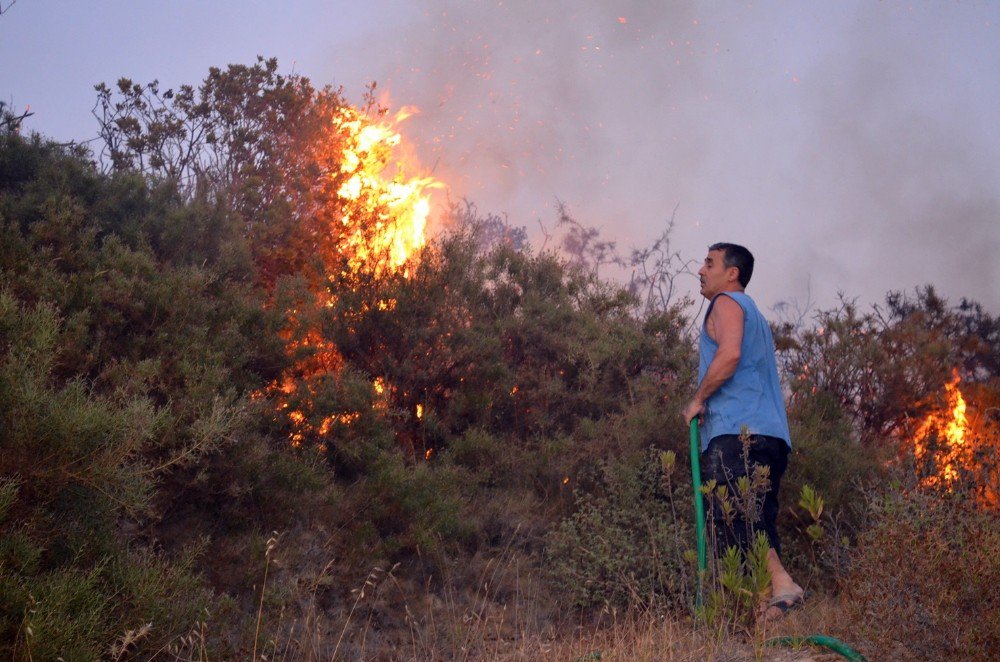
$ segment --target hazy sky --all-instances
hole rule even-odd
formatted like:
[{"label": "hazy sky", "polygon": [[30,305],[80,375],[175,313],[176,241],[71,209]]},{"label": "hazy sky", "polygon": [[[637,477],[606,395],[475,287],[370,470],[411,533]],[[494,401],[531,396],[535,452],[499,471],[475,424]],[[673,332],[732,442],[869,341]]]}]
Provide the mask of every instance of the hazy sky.
[{"label": "hazy sky", "polygon": [[503,1],[483,2],[159,1],[0,0],[0,99],[35,113],[25,127],[63,141],[95,136],[93,85],[127,76],[140,83],[159,78],[163,88],[202,80],[211,66],[252,62],[257,54],[278,57],[283,70],[305,74],[317,85],[343,86],[348,99],[359,103],[366,83],[375,80],[396,107],[413,104],[423,111],[402,126],[425,166],[449,186],[452,198],[468,198],[484,212],[502,213],[541,243],[540,223],[552,230],[557,200],[565,202],[576,219],[617,241],[622,251],[649,244],[675,215],[674,246],[688,259],[701,261],[708,243],[723,240],[745,243],[759,259],[751,291],[766,308],[784,300],[830,307],[838,291],[872,304],[889,291],[930,283],[953,302],[966,295],[1000,312],[1000,2],[795,2]]}]

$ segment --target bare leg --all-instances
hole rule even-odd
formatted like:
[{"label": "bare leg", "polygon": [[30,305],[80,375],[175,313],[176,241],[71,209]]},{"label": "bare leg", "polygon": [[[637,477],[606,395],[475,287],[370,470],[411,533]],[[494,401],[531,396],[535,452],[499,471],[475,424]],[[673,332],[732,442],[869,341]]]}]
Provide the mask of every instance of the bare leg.
[{"label": "bare leg", "polygon": [[[801,600],[804,593],[803,588],[796,583],[785,569],[773,548],[768,550],[767,559],[768,569],[771,575],[772,600],[781,599],[788,605]],[[779,607],[765,603],[762,607],[761,613],[765,620],[770,621],[781,617],[785,611]]]}]

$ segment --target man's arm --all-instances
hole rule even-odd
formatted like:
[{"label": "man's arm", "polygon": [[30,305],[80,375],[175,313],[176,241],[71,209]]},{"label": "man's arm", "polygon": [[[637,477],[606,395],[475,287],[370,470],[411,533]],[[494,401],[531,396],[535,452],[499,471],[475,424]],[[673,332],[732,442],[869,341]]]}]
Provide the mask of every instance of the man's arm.
[{"label": "man's arm", "polygon": [[706,325],[710,337],[717,342],[719,346],[707,370],[692,399],[683,412],[684,419],[689,425],[691,420],[704,414],[705,402],[714,393],[735,373],[741,356],[744,316],[741,306],[729,296],[722,295],[717,297]]}]

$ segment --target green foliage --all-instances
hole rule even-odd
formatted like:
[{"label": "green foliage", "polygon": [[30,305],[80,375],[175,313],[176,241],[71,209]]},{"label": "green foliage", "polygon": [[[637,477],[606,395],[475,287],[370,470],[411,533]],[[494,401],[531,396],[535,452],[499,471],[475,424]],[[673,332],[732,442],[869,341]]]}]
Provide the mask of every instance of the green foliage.
[{"label": "green foliage", "polygon": [[862,446],[849,420],[833,396],[825,392],[800,396],[789,410],[789,420],[793,441],[788,470],[783,478],[782,492],[794,494],[799,493],[804,485],[810,485],[826,500],[828,512],[849,513],[861,502],[861,488],[881,478],[890,448]]},{"label": "green foliage", "polygon": [[204,543],[181,551],[176,558],[168,558],[143,548],[130,549],[111,560],[106,569],[107,581],[116,588],[115,614],[120,618],[117,634],[121,635],[123,629],[140,628],[144,622],[154,624],[155,628],[141,644],[143,650],[157,650],[179,633],[183,632],[200,618],[215,610],[219,599],[205,585],[197,573],[197,563],[202,560]]},{"label": "green foliage", "polygon": [[270,321],[253,286],[252,266],[222,208],[201,198],[184,201],[167,185],[153,187],[127,173],[113,178],[98,174],[80,152],[5,135],[0,156],[0,380],[0,475],[5,477],[0,496],[4,513],[0,520],[2,600],[0,622],[6,652],[42,657],[98,657],[117,636],[156,615],[160,629],[145,640],[161,642],[187,629],[197,613],[184,609],[206,604],[206,590],[189,565],[132,547],[126,530],[147,535],[177,503],[196,503],[214,488],[197,480],[248,425],[246,395],[269,374],[262,366],[282,364],[280,343],[268,333]]},{"label": "green foliage", "polygon": [[370,470],[368,478],[360,493],[361,499],[369,504],[368,518],[376,528],[387,556],[392,557],[402,552],[410,553],[418,551],[436,555],[469,540],[474,533],[469,524],[462,516],[462,506],[459,484],[447,469],[435,469],[425,464],[408,467],[396,453],[379,454]]},{"label": "green foliage", "polygon": [[510,485],[516,483],[515,474],[518,469],[514,461],[515,454],[508,452],[500,438],[475,428],[467,430],[461,437],[452,438],[445,452],[445,460],[469,472],[480,485],[497,487]]},{"label": "green foliage", "polygon": [[[5,351],[0,357],[0,442],[2,476],[15,476],[22,485],[19,502],[37,507],[53,525],[64,517],[70,517],[83,529],[92,528],[100,532],[120,508],[136,514],[146,507],[150,485],[140,466],[140,454],[158,428],[158,415],[148,400],[93,395],[81,380],[52,384],[54,347],[61,328],[52,308],[41,306],[26,310],[7,293],[0,290],[0,345]],[[76,554],[82,550],[70,549],[67,554]]]},{"label": "green foliage", "polygon": [[818,522],[810,516],[803,518],[793,509],[785,509],[792,516],[778,519],[783,542],[793,570],[799,573],[808,572],[814,580],[828,583],[839,579],[847,561],[843,553],[845,539],[850,541],[867,522],[865,491],[886,478],[885,469],[895,450],[886,446],[862,446],[845,415],[833,397],[824,391],[798,398],[789,414],[793,443],[788,469],[782,481],[782,494],[801,494],[807,486],[823,497],[828,532],[819,548],[806,529]]},{"label": "green foliage", "polygon": [[34,585],[33,594],[28,595],[24,605],[23,634],[23,650],[28,658],[53,659],[91,659],[99,657],[103,641],[113,635],[107,620],[110,609],[110,596],[99,588],[101,568],[97,567],[87,571],[67,569],[46,574]]},{"label": "green foliage", "polygon": [[811,486],[805,484],[802,488],[798,504],[802,508],[808,512],[812,521],[807,528],[806,531],[812,541],[817,542],[822,538],[823,532],[821,524],[821,517],[823,512],[824,502]]},{"label": "green foliage", "polygon": [[[14,161],[11,170],[21,167],[0,195],[0,241],[6,249],[0,265],[10,297],[31,302],[48,301],[64,320],[44,353],[44,365],[51,367],[52,378],[68,383],[64,396],[81,401],[93,396],[154,405],[157,412],[131,416],[158,444],[147,447],[143,459],[149,476],[215,451],[225,441],[228,431],[239,425],[238,391],[258,386],[261,378],[255,366],[276,360],[280,344],[266,340],[267,319],[250,289],[238,281],[246,276],[248,263],[236,270],[221,246],[227,236],[204,236],[206,251],[220,262],[194,266],[172,254],[157,255],[148,243],[157,233],[139,230],[135,218],[160,218],[181,203],[173,196],[150,196],[141,180],[100,178],[77,157],[38,147],[31,158]],[[198,218],[197,212],[175,215],[176,226],[183,227],[182,220]]]},{"label": "green foliage", "polygon": [[771,575],[768,569],[767,558],[770,546],[765,534],[758,532],[745,556],[736,546],[727,547],[717,560],[702,610],[697,616],[720,633],[731,631],[751,631],[759,618],[760,604],[765,600],[770,589]]},{"label": "green foliage", "polygon": [[640,466],[606,465],[602,472],[605,489],[603,494],[578,493],[576,510],[546,538],[546,560],[555,590],[573,604],[583,608],[609,605],[618,608],[637,605],[682,607],[693,582],[692,568],[684,559],[684,553],[693,543],[694,537],[691,523],[678,515],[677,504],[686,503],[687,488],[669,473],[663,474],[659,451],[650,451]]},{"label": "green foliage", "polygon": [[70,567],[55,569],[30,578],[0,568],[1,625],[8,645],[7,652],[40,659],[94,659],[102,656],[111,642],[129,627],[140,628],[144,622],[155,625],[150,634],[135,646],[134,653],[156,651],[196,620],[210,604],[211,594],[192,572],[193,554],[179,562],[171,563],[147,551],[120,551],[87,569]]}]

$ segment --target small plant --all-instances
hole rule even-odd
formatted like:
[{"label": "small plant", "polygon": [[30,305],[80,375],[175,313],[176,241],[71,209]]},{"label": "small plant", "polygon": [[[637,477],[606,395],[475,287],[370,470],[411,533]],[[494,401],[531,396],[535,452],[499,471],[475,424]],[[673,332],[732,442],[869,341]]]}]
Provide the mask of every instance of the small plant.
[{"label": "small plant", "polygon": [[732,475],[727,468],[726,481],[721,483],[716,479],[709,479],[700,487],[712,514],[707,524],[707,535],[715,544],[711,546],[718,551],[716,557],[710,560],[706,581],[708,588],[704,605],[697,616],[722,635],[731,629],[748,631],[757,620],[760,605],[765,599],[770,588],[771,578],[767,563],[770,542],[762,531],[755,530],[755,525],[761,520],[764,496],[771,486],[769,467],[750,464],[749,455],[752,438],[745,426],[740,434],[743,466],[737,469],[738,475]]},{"label": "small plant", "polygon": [[256,660],[257,656],[257,649],[259,640],[261,621],[263,611],[268,572],[271,561],[271,553],[277,547],[279,535],[277,532],[272,532],[272,536],[266,541],[265,561],[264,574],[260,594],[260,598],[256,620],[256,626],[254,640],[253,654],[252,659]]},{"label": "small plant", "polygon": [[654,604],[681,607],[688,603],[690,587],[694,579],[684,555],[694,537],[690,523],[679,516],[674,499],[674,491],[688,491],[689,487],[674,484],[671,475],[676,465],[676,453],[651,450],[639,467],[617,465],[604,467],[604,494],[576,494],[577,510],[546,537],[546,555],[553,584],[574,606],[587,609],[605,606],[622,609],[632,606],[650,607]]},{"label": "small plant", "polygon": [[749,631],[757,620],[760,604],[765,600],[770,587],[771,575],[768,569],[767,558],[770,546],[766,536],[758,531],[748,552],[744,554],[735,546],[729,546],[715,562],[712,588],[708,591],[703,608],[697,615],[703,622],[716,629],[720,636],[732,630]]},{"label": "small plant", "polygon": [[824,531],[821,522],[821,518],[824,507],[824,499],[808,484],[802,487],[798,504],[802,508],[807,511],[811,518],[811,522],[804,530],[814,544],[819,543],[823,537]]}]

